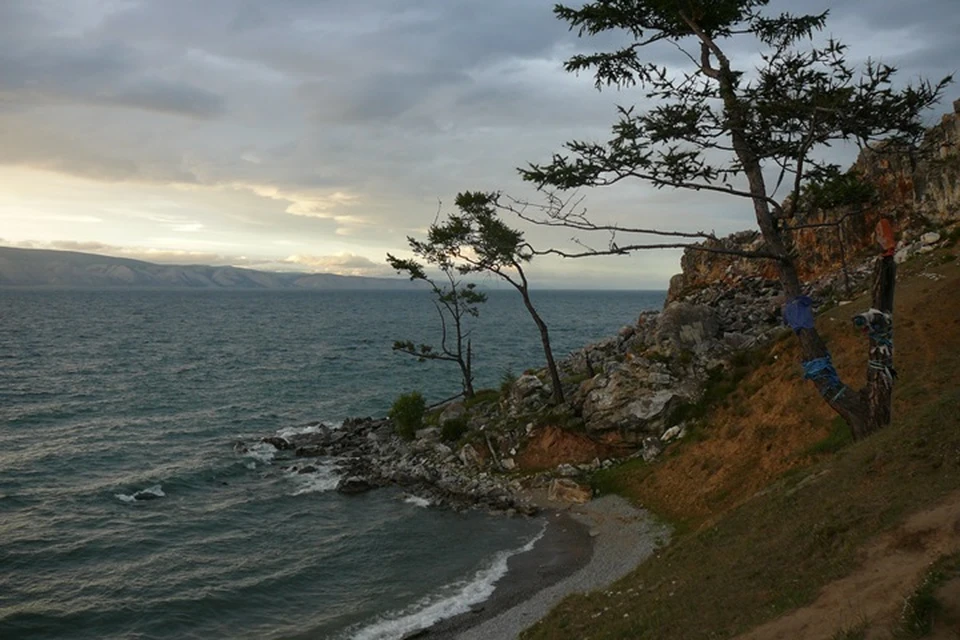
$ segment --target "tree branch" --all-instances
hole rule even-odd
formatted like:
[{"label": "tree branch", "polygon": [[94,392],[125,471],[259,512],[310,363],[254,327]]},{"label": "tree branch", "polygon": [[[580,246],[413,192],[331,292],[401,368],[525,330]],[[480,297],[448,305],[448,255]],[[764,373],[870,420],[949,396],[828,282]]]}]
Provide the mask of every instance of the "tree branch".
[{"label": "tree branch", "polygon": [[557,255],[567,258],[577,258],[608,255],[628,255],[631,251],[654,249],[685,249],[725,255],[730,255],[753,259],[759,259],[780,260],[781,258],[773,253],[760,251],[750,251],[717,247],[711,247],[695,244],[655,244],[614,246],[607,250],[591,250],[579,253],[571,253],[556,249],[538,250],[533,250],[534,255]]},{"label": "tree branch", "polygon": [[[573,200],[569,199],[564,201],[552,194],[547,194],[549,205],[539,205],[517,200],[509,196],[503,196],[509,200],[511,204],[504,204],[498,200],[497,205],[502,209],[512,213],[524,221],[543,226],[570,228],[585,231],[610,231],[672,237],[695,238],[718,240],[713,233],[673,231],[643,228],[627,227],[616,225],[600,225],[592,223],[586,218],[585,209],[579,212],[571,210],[564,211]],[[525,213],[528,208],[538,209],[546,215],[548,219],[539,219]],[[575,204],[582,202],[582,197]]]}]

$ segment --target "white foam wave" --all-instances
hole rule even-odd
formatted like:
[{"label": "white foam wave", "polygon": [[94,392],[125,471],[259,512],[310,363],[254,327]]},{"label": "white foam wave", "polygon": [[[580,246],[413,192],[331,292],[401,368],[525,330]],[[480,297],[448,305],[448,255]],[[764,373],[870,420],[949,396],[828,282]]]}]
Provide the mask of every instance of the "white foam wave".
[{"label": "white foam wave", "polygon": [[442,589],[443,593],[454,593],[444,596],[428,596],[407,609],[387,615],[371,625],[361,629],[350,636],[354,640],[398,640],[413,632],[428,628],[440,621],[470,611],[472,607],[488,599],[494,591],[496,584],[507,572],[509,557],[532,550],[537,541],[543,537],[546,525],[538,534],[520,548],[498,553],[488,565],[476,573],[472,579],[459,582]]},{"label": "white foam wave", "polygon": [[291,495],[296,496],[313,493],[321,493],[335,490],[339,482],[340,478],[332,465],[314,464],[310,466],[316,467],[316,471],[301,473],[295,469],[286,473],[297,488]]},{"label": "white foam wave", "polygon": [[413,495],[406,495],[403,501],[405,502],[419,507],[426,508],[432,505],[431,501],[425,498]]},{"label": "white foam wave", "polygon": [[264,442],[258,442],[258,443],[250,445],[244,454],[247,457],[251,458],[264,464],[269,464],[274,458],[278,450],[276,447],[271,444]]},{"label": "white foam wave", "polygon": [[341,420],[336,422],[323,422],[303,427],[288,427],[281,429],[276,432],[278,436],[285,439],[292,436],[320,432],[324,426],[332,430],[338,429],[343,425]]},{"label": "white foam wave", "polygon": [[121,493],[115,494],[115,497],[121,501],[127,503],[149,500],[165,497],[166,494],[162,491],[162,486],[158,484],[145,489],[137,491],[132,494],[123,494]]}]

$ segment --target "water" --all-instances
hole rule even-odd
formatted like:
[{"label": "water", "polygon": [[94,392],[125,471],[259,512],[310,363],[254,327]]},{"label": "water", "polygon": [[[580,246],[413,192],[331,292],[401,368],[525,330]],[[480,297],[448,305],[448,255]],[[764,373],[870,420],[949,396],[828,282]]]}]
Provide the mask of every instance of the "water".
[{"label": "water", "polygon": [[[397,394],[417,389],[436,401],[459,391],[456,367],[420,362],[389,350],[394,339],[433,340],[436,313],[419,292],[54,292],[0,291],[0,638],[394,638],[484,600],[505,571],[507,556],[530,547],[543,530],[541,521],[450,513],[390,489],[350,498],[335,493],[334,471],[304,477],[282,470],[267,446],[242,455],[233,451],[233,442],[297,428],[314,419],[335,422],[352,415],[384,415]],[[541,292],[535,298],[560,356],[635,320],[637,312],[662,305],[662,292]],[[473,334],[478,387],[495,386],[505,368],[517,372],[543,362],[536,330],[513,291],[493,291]]]}]

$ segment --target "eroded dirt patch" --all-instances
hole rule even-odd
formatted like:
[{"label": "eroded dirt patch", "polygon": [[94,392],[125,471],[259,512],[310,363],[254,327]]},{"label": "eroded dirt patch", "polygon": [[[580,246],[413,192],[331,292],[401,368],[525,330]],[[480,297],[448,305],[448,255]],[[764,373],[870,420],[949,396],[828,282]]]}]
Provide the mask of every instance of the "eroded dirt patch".
[{"label": "eroded dirt patch", "polygon": [[[915,514],[893,531],[882,536],[864,549],[862,565],[851,574],[826,586],[814,603],[761,626],[739,637],[740,640],[808,640],[831,638],[840,630],[850,629],[866,623],[868,640],[886,640],[894,638],[892,633],[906,597],[922,579],[934,561],[945,555],[960,552],[960,492],[956,492],[937,507]],[[951,615],[955,615],[960,605],[960,581],[952,581],[941,588],[940,595],[954,605]],[[960,630],[960,626],[951,630],[945,616],[943,625],[938,625],[938,633],[948,633],[937,637],[954,639],[959,636],[948,634]]]}]

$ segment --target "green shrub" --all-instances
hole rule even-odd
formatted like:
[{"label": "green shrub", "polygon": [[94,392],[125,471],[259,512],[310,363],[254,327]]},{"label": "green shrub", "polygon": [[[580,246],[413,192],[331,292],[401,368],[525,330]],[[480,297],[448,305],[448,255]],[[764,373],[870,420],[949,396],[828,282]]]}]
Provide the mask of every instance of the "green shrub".
[{"label": "green shrub", "polygon": [[928,636],[932,633],[935,621],[944,606],[935,596],[936,589],[945,579],[944,573],[934,570],[927,574],[920,586],[905,600],[901,613],[900,622],[900,627],[895,635],[901,638],[919,638]]},{"label": "green shrub", "polygon": [[457,442],[464,434],[468,429],[467,418],[461,417],[455,419],[449,420],[444,423],[441,428],[441,437],[444,441],[451,442]]},{"label": "green shrub", "polygon": [[422,427],[426,404],[422,395],[418,391],[400,395],[393,404],[388,415],[393,420],[396,433],[407,439],[412,439],[415,435],[416,431]]}]

